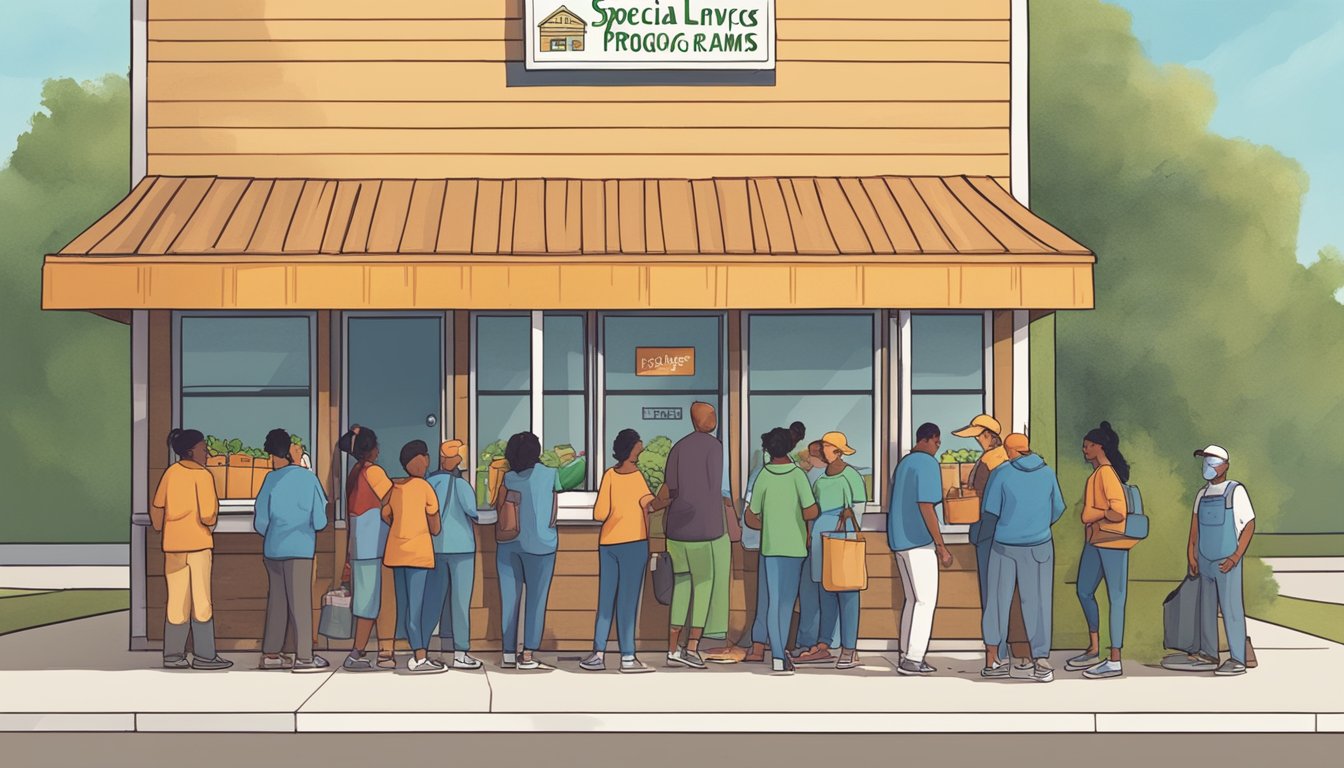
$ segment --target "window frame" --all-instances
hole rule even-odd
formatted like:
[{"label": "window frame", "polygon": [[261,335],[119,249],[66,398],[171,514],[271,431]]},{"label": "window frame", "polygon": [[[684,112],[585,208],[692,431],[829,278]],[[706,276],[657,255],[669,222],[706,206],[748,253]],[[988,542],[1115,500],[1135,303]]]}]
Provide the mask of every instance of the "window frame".
[{"label": "window frame", "polygon": [[[883,438],[883,409],[882,386],[884,341],[882,335],[883,310],[800,311],[794,310],[751,310],[742,312],[740,361],[741,413],[739,417],[739,434],[743,436],[738,447],[743,487],[738,495],[745,492],[745,484],[750,473],[751,442],[747,437],[750,433],[750,400],[753,393],[750,384],[750,347],[752,319],[759,316],[815,317],[820,316],[868,316],[872,322],[872,388],[865,392],[849,389],[839,390],[833,394],[866,394],[872,398],[872,436],[873,498],[868,501],[868,510],[880,508],[884,496],[885,480],[884,476],[885,442]],[[790,395],[794,390],[764,390],[761,394]],[[832,393],[813,392],[813,394],[828,394]]]},{"label": "window frame", "polygon": [[[989,310],[900,310],[891,318],[891,333],[896,350],[898,365],[893,381],[899,404],[893,419],[892,447],[895,452],[892,469],[897,461],[913,448],[916,425],[912,417],[914,394],[974,394],[976,390],[913,390],[912,385],[912,317],[919,316],[978,315],[982,317],[982,413],[991,413],[994,396],[993,341],[993,312]],[[969,532],[969,525],[951,525],[943,523],[939,528],[945,533],[963,534]]]},{"label": "window frame", "polygon": [[[480,445],[479,434],[480,424],[478,402],[479,395],[477,366],[479,352],[478,319],[491,317],[530,318],[535,314],[523,311],[474,311],[469,314],[469,414],[470,434],[468,438],[469,455],[466,464],[467,477],[474,483],[477,475],[480,451],[484,446]],[[540,355],[537,334],[533,331],[529,336],[529,431],[536,432],[536,416],[539,411],[537,396],[539,366],[537,362]],[[492,390],[486,391],[502,395],[515,393]]]},{"label": "window frame", "polygon": [[[308,383],[309,419],[308,434],[304,436],[309,442],[310,451],[316,451],[316,430],[318,425],[317,388],[318,363],[317,358],[317,331],[318,313],[314,311],[204,311],[174,310],[171,315],[172,370],[171,375],[171,425],[180,425],[183,411],[182,372],[183,354],[182,320],[190,318],[210,318],[230,320],[241,319],[289,318],[305,318],[308,326]],[[254,513],[256,499],[219,499],[219,515],[242,515]]]}]

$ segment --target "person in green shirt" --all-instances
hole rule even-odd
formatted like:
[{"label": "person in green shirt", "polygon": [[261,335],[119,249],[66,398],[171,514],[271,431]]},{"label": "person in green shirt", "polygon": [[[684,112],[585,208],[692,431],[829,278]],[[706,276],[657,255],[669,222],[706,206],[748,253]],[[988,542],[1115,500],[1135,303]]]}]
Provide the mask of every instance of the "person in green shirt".
[{"label": "person in green shirt", "polygon": [[[845,457],[855,453],[842,432],[828,432],[822,439],[821,454],[826,466],[824,473],[814,481],[813,490],[820,512],[812,527],[810,569],[803,577],[817,583],[820,607],[820,642],[815,656],[831,659],[830,649],[838,647],[842,650],[834,665],[839,669],[849,669],[858,665],[856,652],[859,614],[859,591],[833,592],[820,588],[824,564],[823,553],[823,540],[827,535],[857,537],[863,508],[867,501],[867,490],[862,477],[855,468],[844,461]],[[853,511],[853,533],[838,534],[842,524],[843,514],[846,509]],[[846,520],[844,530],[851,530]]]},{"label": "person in green shirt", "polygon": [[767,594],[767,629],[772,657],[772,671],[778,674],[792,674],[795,665],[786,652],[787,638],[794,603],[797,598],[803,562],[808,552],[807,522],[816,518],[819,509],[805,474],[789,457],[796,443],[791,432],[784,428],[775,428],[762,435],[762,447],[771,458],[757,479],[745,513],[748,526],[761,531],[761,555],[765,560],[765,574]]}]

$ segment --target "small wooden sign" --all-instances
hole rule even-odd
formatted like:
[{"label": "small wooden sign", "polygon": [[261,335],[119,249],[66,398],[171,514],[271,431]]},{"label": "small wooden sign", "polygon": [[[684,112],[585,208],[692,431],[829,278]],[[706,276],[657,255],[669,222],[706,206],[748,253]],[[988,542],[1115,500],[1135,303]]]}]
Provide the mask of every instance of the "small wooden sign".
[{"label": "small wooden sign", "polygon": [[636,347],[636,376],[695,376],[695,349],[691,347]]}]

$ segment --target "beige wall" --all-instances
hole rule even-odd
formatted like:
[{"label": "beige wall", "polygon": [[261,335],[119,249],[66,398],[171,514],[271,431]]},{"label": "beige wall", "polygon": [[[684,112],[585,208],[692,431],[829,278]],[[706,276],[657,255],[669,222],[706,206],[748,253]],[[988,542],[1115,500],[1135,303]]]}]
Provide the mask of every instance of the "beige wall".
[{"label": "beige wall", "polygon": [[522,0],[234,0],[228,3],[156,0],[150,3],[148,87],[149,174],[351,177],[688,177],[754,175],[974,174],[994,176],[1007,186],[1009,171],[1009,0],[777,0],[778,58],[774,85],[576,86],[509,87],[506,61],[522,70]]}]

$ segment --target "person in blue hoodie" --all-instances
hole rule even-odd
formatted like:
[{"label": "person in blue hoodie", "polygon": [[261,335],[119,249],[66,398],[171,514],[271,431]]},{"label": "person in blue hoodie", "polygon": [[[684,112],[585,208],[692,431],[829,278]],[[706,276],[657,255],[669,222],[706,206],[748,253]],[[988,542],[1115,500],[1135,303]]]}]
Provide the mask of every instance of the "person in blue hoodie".
[{"label": "person in blue hoodie", "polygon": [[439,469],[425,477],[437,495],[440,511],[441,530],[431,538],[435,555],[435,566],[427,581],[422,626],[431,627],[438,624],[441,650],[445,656],[452,649],[451,667],[457,669],[480,669],[483,663],[470,655],[470,606],[474,580],[476,546],[474,524],[478,517],[474,492],[461,470],[466,448],[461,440],[449,440],[442,443],[439,450]]},{"label": "person in blue hoodie", "polygon": [[282,669],[287,663],[281,652],[288,626],[292,623],[296,645],[296,656],[292,668],[293,673],[319,672],[329,666],[327,661],[313,652],[312,605],[313,574],[316,534],[327,526],[327,497],[315,473],[290,461],[291,437],[284,429],[273,429],[266,436],[264,446],[275,468],[267,474],[255,501],[254,529],[263,536],[263,557],[269,583],[261,662],[261,669]]},{"label": "person in blue hoodie", "polygon": [[983,614],[982,626],[986,651],[986,664],[980,675],[990,678],[1009,677],[1009,663],[999,659],[999,649],[1007,637],[1010,607],[1015,587],[1019,593],[1023,617],[1033,659],[1032,678],[1039,682],[1052,682],[1053,670],[1048,659],[1051,647],[1054,556],[1051,528],[1061,517],[1066,508],[1056,474],[1039,455],[1032,453],[1026,435],[1015,433],[1005,438],[1004,445],[1009,460],[991,473],[983,499],[982,514],[996,519],[988,567],[988,599]]}]

